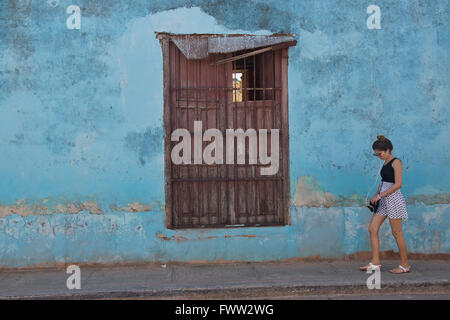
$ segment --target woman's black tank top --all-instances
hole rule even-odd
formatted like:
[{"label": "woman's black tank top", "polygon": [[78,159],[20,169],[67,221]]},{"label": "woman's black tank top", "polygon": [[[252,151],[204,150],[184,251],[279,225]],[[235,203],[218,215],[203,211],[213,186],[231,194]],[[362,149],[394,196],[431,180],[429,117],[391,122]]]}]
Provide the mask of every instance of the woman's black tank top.
[{"label": "woman's black tank top", "polygon": [[385,165],[384,164],[380,172],[382,179],[381,181],[390,182],[395,183],[395,179],[394,170],[392,166],[392,162],[396,159],[398,159],[395,157]]}]

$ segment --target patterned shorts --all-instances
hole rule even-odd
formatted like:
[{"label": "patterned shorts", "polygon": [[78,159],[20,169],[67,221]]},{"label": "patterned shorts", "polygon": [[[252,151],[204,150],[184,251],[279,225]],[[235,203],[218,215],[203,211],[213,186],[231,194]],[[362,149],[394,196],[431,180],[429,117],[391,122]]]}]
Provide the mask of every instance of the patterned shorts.
[{"label": "patterned shorts", "polygon": [[[381,198],[378,209],[376,214],[386,216],[390,219],[400,219],[407,220],[408,216],[406,208],[406,203],[404,198],[399,188],[398,190],[386,197]],[[392,182],[388,182],[382,181],[382,185],[380,191],[380,193],[385,191],[389,189],[393,184]]]}]

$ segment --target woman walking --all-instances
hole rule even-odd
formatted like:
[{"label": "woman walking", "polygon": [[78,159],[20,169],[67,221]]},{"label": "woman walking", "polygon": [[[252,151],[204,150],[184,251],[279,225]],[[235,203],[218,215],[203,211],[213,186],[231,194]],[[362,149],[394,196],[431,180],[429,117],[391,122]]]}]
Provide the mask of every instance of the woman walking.
[{"label": "woman walking", "polygon": [[378,232],[385,219],[389,218],[392,233],[397,243],[401,260],[401,264],[396,268],[389,271],[393,274],[404,273],[410,272],[410,266],[408,265],[406,245],[402,231],[402,220],[408,220],[406,208],[406,203],[400,190],[402,183],[402,161],[392,155],[393,146],[390,140],[380,134],[377,139],[373,144],[374,155],[385,161],[380,172],[382,179],[377,191],[370,201],[373,204],[380,200],[377,211],[373,214],[369,228],[372,250],[372,261],[367,265],[359,268],[361,271],[381,269],[379,246],[379,241]]}]

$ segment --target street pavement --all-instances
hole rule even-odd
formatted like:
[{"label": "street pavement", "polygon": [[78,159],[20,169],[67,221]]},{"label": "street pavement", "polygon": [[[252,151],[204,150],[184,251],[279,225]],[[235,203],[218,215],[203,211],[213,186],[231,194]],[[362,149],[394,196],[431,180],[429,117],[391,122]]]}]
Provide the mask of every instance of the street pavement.
[{"label": "street pavement", "polygon": [[304,298],[339,299],[352,296],[369,299],[384,296],[388,299],[401,298],[427,297],[447,300],[450,296],[450,260],[410,260],[411,272],[406,274],[391,274],[388,270],[398,266],[398,261],[390,260],[383,261],[383,268],[380,274],[380,289],[368,289],[366,282],[371,275],[358,270],[366,261],[347,261],[343,260],[327,261],[302,261],[214,263],[184,263],[146,264],[119,266],[96,266],[80,265],[81,275],[81,289],[68,289],[66,283],[71,274],[66,273],[66,268],[24,269],[0,269],[0,299],[198,299],[289,299]]}]

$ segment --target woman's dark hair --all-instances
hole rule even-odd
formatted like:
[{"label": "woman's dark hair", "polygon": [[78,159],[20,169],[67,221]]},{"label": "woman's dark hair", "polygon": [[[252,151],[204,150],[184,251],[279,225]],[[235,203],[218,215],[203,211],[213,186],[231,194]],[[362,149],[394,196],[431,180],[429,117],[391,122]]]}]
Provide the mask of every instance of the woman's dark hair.
[{"label": "woman's dark hair", "polygon": [[372,148],[374,150],[379,150],[384,151],[388,149],[392,152],[393,148],[391,141],[384,136],[382,135],[378,135],[377,138],[377,140],[373,143]]}]

